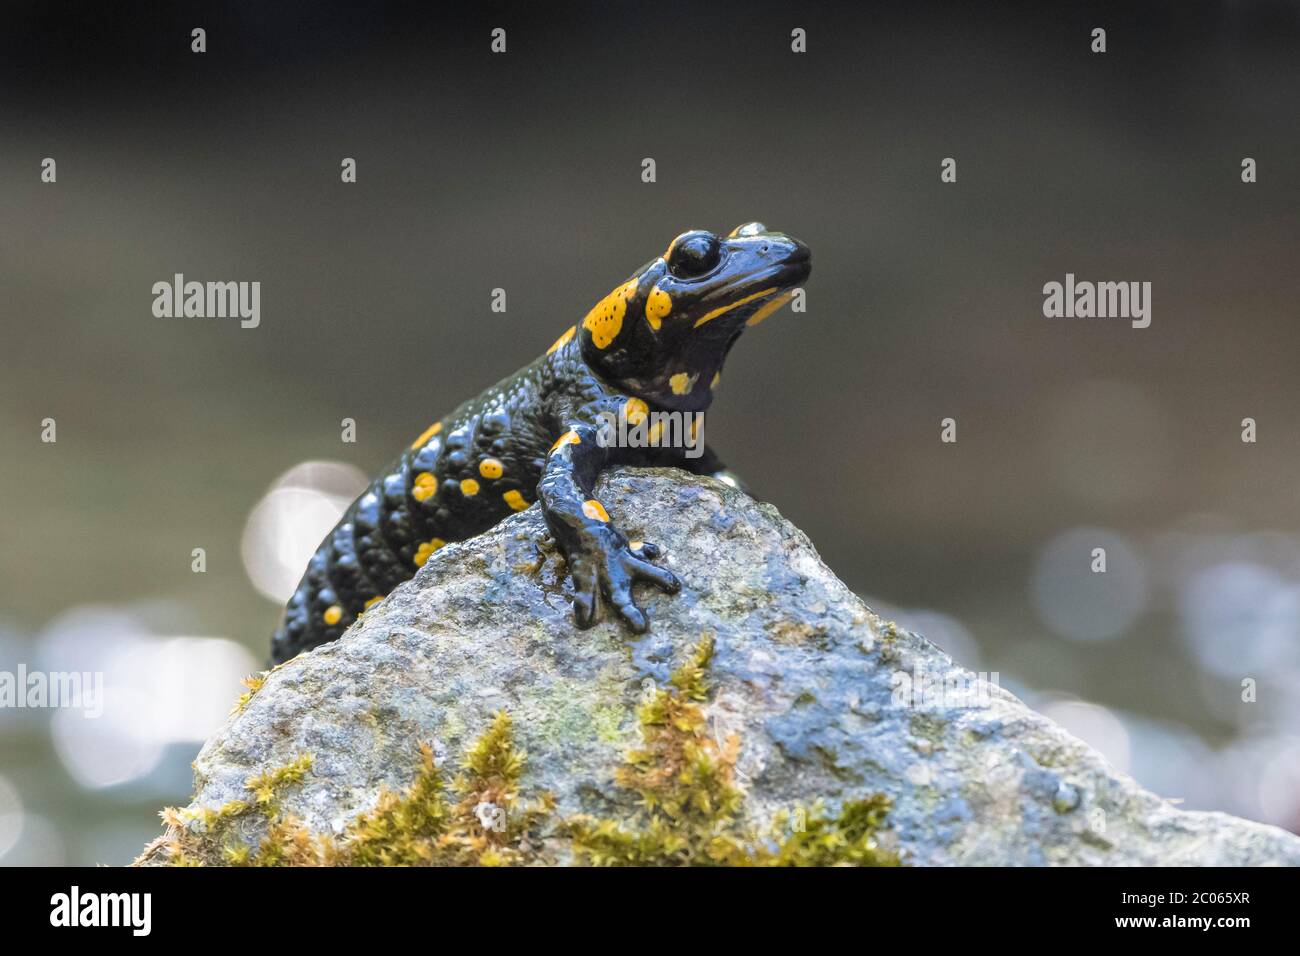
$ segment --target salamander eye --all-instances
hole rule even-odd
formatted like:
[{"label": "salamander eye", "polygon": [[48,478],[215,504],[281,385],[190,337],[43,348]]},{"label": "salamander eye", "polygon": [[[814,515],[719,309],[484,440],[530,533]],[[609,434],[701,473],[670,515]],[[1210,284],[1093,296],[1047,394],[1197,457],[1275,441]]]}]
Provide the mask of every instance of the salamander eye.
[{"label": "salamander eye", "polygon": [[703,230],[684,234],[674,241],[667,257],[667,263],[670,273],[679,278],[694,278],[705,274],[717,266],[721,256],[721,245],[716,236]]}]

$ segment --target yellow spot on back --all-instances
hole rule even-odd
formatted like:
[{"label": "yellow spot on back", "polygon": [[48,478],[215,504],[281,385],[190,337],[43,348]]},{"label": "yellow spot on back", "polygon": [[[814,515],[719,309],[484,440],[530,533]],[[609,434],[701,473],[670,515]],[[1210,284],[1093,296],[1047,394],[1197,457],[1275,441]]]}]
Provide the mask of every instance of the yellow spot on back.
[{"label": "yellow spot on back", "polygon": [[593,342],[598,349],[605,349],[615,340],[620,333],[628,301],[635,295],[638,280],[633,278],[612,291],[592,308],[582,322],[583,327],[591,333]]},{"label": "yellow spot on back", "polygon": [[409,447],[413,450],[420,449],[428,440],[441,431],[443,426],[441,422],[437,422],[427,428]]},{"label": "yellow spot on back", "polygon": [[326,609],[323,613],[322,618],[325,623],[330,626],[336,625],[341,619],[343,615],[343,608],[339,605],[335,604]]},{"label": "yellow spot on back", "polygon": [[572,326],[562,334],[547,350],[547,354],[551,354],[559,349],[569,342],[573,337],[576,331],[576,326]]},{"label": "yellow spot on back", "polygon": [[602,504],[598,501],[594,499],[589,499],[583,503],[582,509],[585,516],[591,519],[607,523],[610,519],[608,514]]},{"label": "yellow spot on back", "polygon": [[495,458],[486,458],[479,464],[479,471],[481,476],[488,479],[496,479],[501,477],[504,472],[504,467],[501,461]]},{"label": "yellow spot on back", "polygon": [[529,507],[529,503],[524,499],[520,491],[516,490],[509,490],[502,495],[504,500],[514,511],[520,511]]},{"label": "yellow spot on back", "polygon": [[431,472],[420,472],[414,480],[411,494],[417,501],[424,502],[436,494],[438,483],[437,479]]},{"label": "yellow spot on back", "polygon": [[477,494],[480,488],[479,482],[471,478],[460,481],[460,489],[463,495],[467,497],[473,496]]},{"label": "yellow spot on back", "polygon": [[670,377],[669,384],[674,395],[684,395],[689,393],[693,387],[698,375],[689,375],[683,371]]},{"label": "yellow spot on back", "polygon": [[421,543],[413,559],[414,563],[417,567],[422,567],[433,553],[445,546],[446,542],[442,539],[438,538],[434,538],[427,542]]},{"label": "yellow spot on back", "polygon": [[573,431],[568,431],[562,435],[556,441],[551,448],[549,453],[552,454],[564,446],[571,444],[580,444],[581,440],[577,433]]},{"label": "yellow spot on back", "polygon": [[744,297],[734,302],[709,312],[694,322],[694,327],[697,328],[717,317],[733,309],[775,292],[777,287],[772,287]]},{"label": "yellow spot on back", "polygon": [[657,331],[661,328],[662,320],[670,314],[672,307],[672,301],[669,294],[655,286],[648,296],[645,308],[645,317],[652,328]]},{"label": "yellow spot on back", "polygon": [[364,604],[363,609],[368,609],[383,600],[384,596],[382,595],[377,595],[368,599]]},{"label": "yellow spot on back", "polygon": [[793,296],[793,291],[783,294],[762,306],[747,320],[746,325],[751,326],[757,325],[788,302]]},{"label": "yellow spot on back", "polygon": [[632,425],[637,425],[646,420],[649,409],[647,403],[643,400],[637,397],[633,397],[628,399],[624,406],[624,417],[627,422]]}]

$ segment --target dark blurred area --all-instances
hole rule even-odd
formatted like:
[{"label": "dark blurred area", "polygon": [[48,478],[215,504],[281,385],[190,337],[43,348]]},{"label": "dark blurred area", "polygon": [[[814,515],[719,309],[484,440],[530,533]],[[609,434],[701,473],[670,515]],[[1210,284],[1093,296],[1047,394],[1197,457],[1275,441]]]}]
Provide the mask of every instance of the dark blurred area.
[{"label": "dark blurred area", "polygon": [[[1027,699],[1163,796],[1300,830],[1300,427],[1297,237],[1300,233],[1300,7],[1293,3],[1146,3],[1130,7],[914,5],[893,12],[843,4],[474,4],[472,9],[287,2],[214,6],[10,4],[0,39],[0,502],[0,665],[104,671],[105,715],[0,710],[0,863],[124,863],[157,831],[156,808],[187,799],[190,760],[264,659],[280,595],[351,494],[431,421],[533,358],[616,284],[690,226],[724,231],[754,218],[803,239],[815,254],[805,314],[779,313],[736,346],[708,422],[709,440],[760,495],[808,533],[829,565],[872,604]],[[191,279],[261,281],[261,324],[153,317],[151,286],[179,272]],[[1043,286],[1066,277],[1152,283],[1152,325],[1043,317]],[[507,29],[508,53],[489,53],[490,29]],[[1092,548],[1107,548],[1107,574],[1089,571]],[[1107,29],[1107,53],[1089,52],[1092,28]],[[190,53],[191,28],[207,30],[207,53]],[[42,158],[57,159],[57,184],[40,182]],[[340,183],[342,158],[357,159],[357,183]],[[957,159],[957,183],[939,182],[944,157]],[[1258,183],[1241,182],[1242,158],[1258,161]],[[807,30],[808,53],[790,52],[793,28]],[[940,421],[957,420],[957,443],[940,442]],[[340,441],[341,419],[356,419],[357,443]],[[508,312],[490,310],[492,288],[507,290]],[[641,182],[642,158],[656,159],[657,183]],[[1241,442],[1244,417],[1258,422],[1258,442]],[[57,443],[40,441],[44,418],[57,420]],[[192,549],[205,548],[207,572],[192,571]]]}]

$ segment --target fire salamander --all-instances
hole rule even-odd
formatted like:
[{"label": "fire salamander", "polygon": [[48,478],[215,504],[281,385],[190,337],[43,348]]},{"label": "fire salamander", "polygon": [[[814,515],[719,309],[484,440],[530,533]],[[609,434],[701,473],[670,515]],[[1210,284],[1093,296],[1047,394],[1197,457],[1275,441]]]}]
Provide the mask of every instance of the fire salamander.
[{"label": "fire salamander", "polygon": [[[811,272],[810,251],[802,242],[749,222],[723,238],[706,231],[690,230],[597,303],[577,326],[569,328],[540,358],[428,427],[351,506],[314,554],[272,640],[272,658],[277,663],[338,638],[359,615],[412,576],[445,544],[474,536],[537,501],[572,578],[575,620],[580,629],[595,623],[605,602],[637,633],[646,631],[649,619],[633,600],[632,583],[643,580],[673,594],[681,587],[675,575],[653,563],[661,551],[649,542],[628,542],[591,491],[601,470],[614,464],[671,465],[733,481],[711,449],[668,447],[653,434],[672,412],[689,413],[696,427],[711,402],[725,357],[746,326],[756,324],[786,303]],[[634,426],[655,419],[649,442],[613,442],[602,428],[612,417]]]}]

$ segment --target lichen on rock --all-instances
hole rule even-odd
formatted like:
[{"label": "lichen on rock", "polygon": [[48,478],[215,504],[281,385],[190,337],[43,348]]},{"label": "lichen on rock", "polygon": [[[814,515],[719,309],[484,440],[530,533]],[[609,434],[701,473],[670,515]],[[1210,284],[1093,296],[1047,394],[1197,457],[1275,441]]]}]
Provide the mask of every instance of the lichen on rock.
[{"label": "lichen on rock", "polygon": [[726,485],[670,469],[608,472],[596,492],[617,524],[634,539],[655,541],[684,586],[678,596],[637,589],[653,628],[640,637],[607,620],[584,632],[573,627],[565,563],[549,545],[538,508],[520,512],[476,539],[446,546],[338,640],[276,668],[246,695],[195,761],[195,796],[188,807],[166,813],[167,832],[147,848],[140,863],[563,864],[1166,864],[1300,864],[1300,839],[1278,829],[1218,814],[1181,811],[1110,768],[1103,758],[1009,694],[962,669],[926,640],[876,616],[821,561],[809,540],[771,508]]}]

